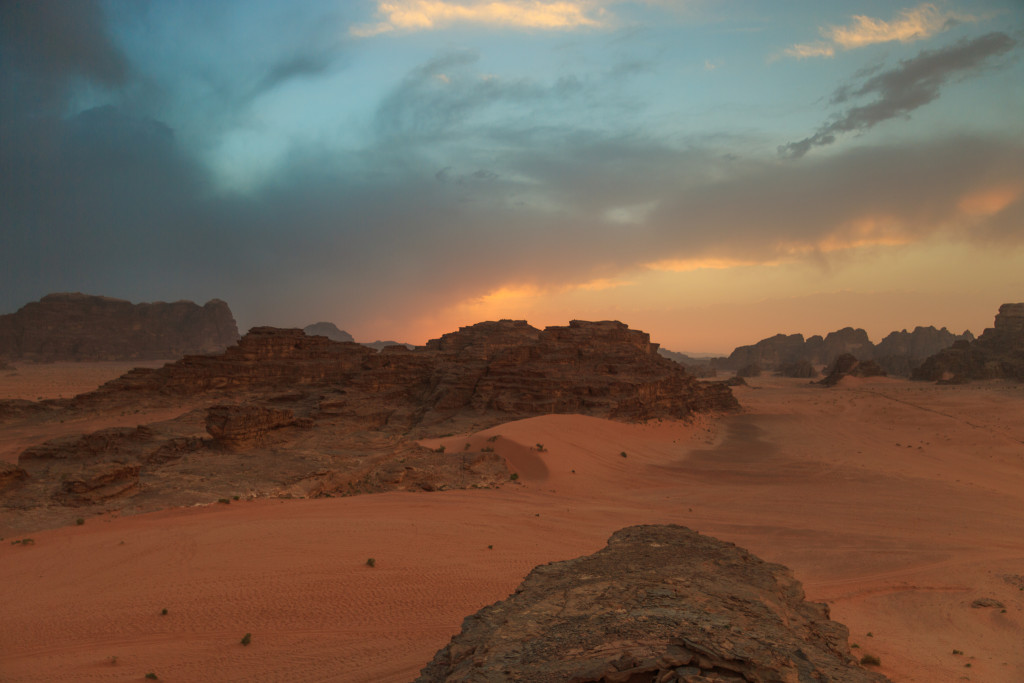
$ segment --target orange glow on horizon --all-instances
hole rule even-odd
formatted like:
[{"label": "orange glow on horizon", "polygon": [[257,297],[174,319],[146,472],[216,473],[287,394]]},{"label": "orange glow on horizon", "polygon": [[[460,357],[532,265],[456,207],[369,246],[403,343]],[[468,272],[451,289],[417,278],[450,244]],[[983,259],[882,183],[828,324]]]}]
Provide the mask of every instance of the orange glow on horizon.
[{"label": "orange glow on horizon", "polygon": [[962,197],[958,204],[958,208],[964,213],[973,216],[987,217],[998,213],[1018,201],[1024,192],[1024,185],[1017,184],[1015,185],[1004,185],[973,192]]}]

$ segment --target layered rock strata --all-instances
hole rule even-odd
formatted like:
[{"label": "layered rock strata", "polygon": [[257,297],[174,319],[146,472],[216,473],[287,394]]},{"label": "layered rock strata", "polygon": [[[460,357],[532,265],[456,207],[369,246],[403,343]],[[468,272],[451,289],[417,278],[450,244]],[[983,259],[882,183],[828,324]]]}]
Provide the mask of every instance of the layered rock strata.
[{"label": "layered rock strata", "polygon": [[639,683],[773,681],[829,681],[843,683],[881,683],[888,679],[857,665],[848,645],[848,630],[830,619],[827,606],[805,601],[802,586],[785,566],[766,563],[741,548],[672,524],[627,527],[613,534],[605,548],[592,555],[536,567],[510,597],[465,618],[461,632],[423,669],[417,683],[508,681]]},{"label": "layered rock strata", "polygon": [[[0,419],[22,430],[36,424],[42,438],[19,455],[19,471],[6,475],[0,505],[24,511],[54,504],[79,506],[100,505],[109,510],[128,503],[140,510],[236,496],[295,495],[342,495],[398,489],[429,490],[454,486],[492,486],[509,478],[500,450],[477,448],[454,454],[432,452],[416,443],[418,439],[486,428],[506,421],[550,413],[577,413],[627,421],[686,417],[697,412],[734,410],[738,405],[728,386],[697,381],[679,365],[660,356],[647,335],[618,322],[584,322],[538,330],[521,321],[497,321],[464,328],[415,349],[394,345],[378,351],[359,344],[306,335],[299,329],[254,328],[235,345],[218,355],[191,355],[157,369],[135,369],[86,395],[41,402],[0,402]],[[119,416],[151,410],[179,411],[174,419],[131,427],[115,427],[87,434],[49,435],[49,427],[83,413]],[[104,472],[127,484],[119,488],[102,483]],[[74,480],[75,490],[63,489],[61,482]]]}]

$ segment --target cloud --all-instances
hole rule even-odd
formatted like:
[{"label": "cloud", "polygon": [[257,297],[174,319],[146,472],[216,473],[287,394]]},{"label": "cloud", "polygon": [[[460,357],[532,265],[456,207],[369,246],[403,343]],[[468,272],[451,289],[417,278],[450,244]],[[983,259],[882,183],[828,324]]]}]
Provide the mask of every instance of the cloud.
[{"label": "cloud", "polygon": [[830,26],[821,28],[820,32],[826,40],[803,44],[796,44],[782,52],[786,55],[800,59],[812,57],[834,57],[836,47],[849,50],[875,44],[897,41],[907,43],[929,38],[958,24],[978,22],[978,17],[951,11],[941,11],[934,4],[924,3],[914,8],[905,10],[893,21],[886,21],[863,15],[853,15],[851,24],[844,26]]},{"label": "cloud", "polygon": [[0,2],[0,64],[4,64],[4,77],[0,83],[0,104],[6,112],[24,107],[26,102],[53,110],[65,102],[68,85],[77,78],[104,88],[116,88],[128,81],[130,69],[126,59],[112,42],[105,29],[102,9],[96,0],[86,0],[70,3],[59,0],[40,0],[31,2]]},{"label": "cloud", "polygon": [[811,148],[834,143],[838,134],[865,131],[886,120],[905,115],[939,98],[942,87],[952,78],[969,74],[985,67],[991,58],[1008,52],[1018,44],[1005,33],[993,32],[971,40],[962,40],[948,47],[932,51],[922,51],[914,58],[901,61],[898,67],[869,77],[858,86],[845,85],[836,90],[831,100],[833,104],[841,104],[853,98],[875,95],[877,99],[866,104],[849,108],[835,120],[821,127],[810,137],[778,147],[780,155],[792,158],[803,157]]},{"label": "cloud", "polygon": [[461,23],[520,29],[565,30],[600,27],[604,25],[603,10],[589,11],[591,3],[575,1],[515,0],[377,0],[377,14],[382,20],[374,24],[363,24],[352,26],[349,33],[355,37],[365,38],[397,30],[408,32],[438,29]]}]

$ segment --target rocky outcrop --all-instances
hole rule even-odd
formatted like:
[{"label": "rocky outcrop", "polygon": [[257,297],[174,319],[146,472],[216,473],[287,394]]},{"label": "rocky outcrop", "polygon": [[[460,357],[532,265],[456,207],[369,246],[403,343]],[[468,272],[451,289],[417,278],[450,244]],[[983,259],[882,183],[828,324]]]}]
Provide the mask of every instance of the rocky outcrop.
[{"label": "rocky outcrop", "polygon": [[1001,305],[992,328],[987,329],[974,341],[963,340],[930,357],[913,372],[912,379],[959,382],[975,379],[996,379],[1003,378],[1024,381],[1024,303],[1009,303]]},{"label": "rocky outcrop", "polygon": [[253,405],[215,405],[207,409],[206,422],[206,429],[216,444],[223,448],[237,450],[262,443],[272,431],[297,424],[293,411],[277,409]]},{"label": "rocky outcrop", "polygon": [[90,466],[78,473],[64,478],[58,492],[54,497],[67,506],[80,506],[104,503],[114,499],[129,497],[139,492],[139,475],[141,468],[140,463],[100,463]]},{"label": "rocky outcrop", "polygon": [[162,395],[228,394],[239,391],[293,391],[302,387],[338,387],[341,393],[322,399],[317,410],[338,415],[375,414],[375,420],[408,427],[470,416],[501,415],[498,421],[540,414],[574,412],[626,420],[641,420],[659,417],[684,417],[692,412],[735,409],[739,404],[725,386],[699,382],[677,364],[661,357],[648,335],[618,322],[572,321],[569,326],[538,330],[521,321],[484,322],[446,335],[414,350],[394,345],[378,352],[352,342],[334,342],[322,336],[309,337],[300,330],[254,328],[238,344],[219,356],[193,356],[157,369],[137,369],[76,400],[84,404],[137,392]]},{"label": "rocky outcrop", "polygon": [[835,386],[845,377],[849,376],[860,377],[874,377],[887,376],[885,371],[876,361],[860,361],[852,354],[843,354],[838,357],[823,379],[819,383],[826,386]]},{"label": "rocky outcrop", "polygon": [[575,682],[633,682],[830,681],[842,683],[880,683],[888,679],[858,666],[849,649],[847,628],[830,620],[827,605],[805,602],[802,586],[784,566],[764,562],[741,548],[675,525],[628,527],[613,534],[605,548],[592,555],[536,567],[510,597],[465,618],[461,632],[422,670],[418,683],[485,681]]},{"label": "rocky outcrop", "polygon": [[[187,505],[233,495],[338,495],[399,489],[430,490],[454,486],[491,486],[509,479],[507,465],[485,442],[457,454],[436,453],[418,445],[419,439],[482,429],[511,420],[551,413],[576,413],[627,421],[686,417],[697,412],[734,410],[739,405],[727,385],[697,381],[681,366],[660,356],[648,335],[618,322],[573,321],[567,326],[538,330],[521,321],[498,321],[466,327],[415,349],[390,345],[379,352],[352,342],[338,342],[297,329],[254,328],[235,345],[218,355],[193,355],[155,369],[136,369],[88,394],[42,402],[0,402],[0,419],[41,424],[39,442],[21,452],[18,463],[26,475],[0,497],[0,505],[21,510],[59,501],[115,508],[120,497],[133,495],[133,508]],[[45,427],[80,413],[118,415],[173,408],[177,418],[133,428],[120,427],[52,438]],[[99,483],[104,473],[139,463],[138,486],[128,481],[116,494]],[[62,486],[65,481],[76,481],[73,491]]]},{"label": "rocky outcrop", "polygon": [[0,356],[13,360],[25,360],[38,362],[166,359],[179,358],[185,355],[219,353],[236,342],[239,336],[235,322],[226,303],[215,298],[201,307],[189,301],[132,304],[128,301],[76,293],[49,294],[38,302],[29,303],[13,314],[0,316]]},{"label": "rocky outcrop", "polygon": [[339,329],[335,324],[328,322],[319,322],[307,326],[302,330],[306,335],[313,336],[324,336],[334,341],[347,342],[353,342],[354,338],[347,332]]},{"label": "rocky outcrop", "polygon": [[[734,371],[757,364],[763,371],[774,371],[784,376],[799,377],[816,377],[818,367],[832,365],[841,355],[850,354],[862,361],[874,360],[885,369],[888,374],[906,376],[929,356],[962,340],[972,340],[973,336],[967,330],[961,335],[954,335],[944,328],[940,330],[933,327],[916,327],[913,332],[892,332],[877,346],[872,343],[863,329],[847,327],[822,337],[817,335],[804,339],[802,335],[778,335],[762,340],[755,345],[738,347],[727,359],[713,359],[712,366]],[[815,371],[809,375],[808,365]]]},{"label": "rocky outcrop", "polygon": [[945,328],[937,329],[933,326],[925,327],[918,326],[911,332],[904,330],[890,333],[875,347],[874,358],[890,375],[908,376],[929,357],[943,350],[951,347],[958,341],[973,341],[973,336],[969,330],[960,335],[954,335]]}]

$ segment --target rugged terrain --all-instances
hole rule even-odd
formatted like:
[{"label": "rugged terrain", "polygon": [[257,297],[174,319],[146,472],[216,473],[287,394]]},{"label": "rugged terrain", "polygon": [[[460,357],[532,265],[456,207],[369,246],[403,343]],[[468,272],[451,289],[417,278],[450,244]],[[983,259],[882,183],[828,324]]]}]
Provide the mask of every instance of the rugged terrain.
[{"label": "rugged terrain", "polygon": [[812,377],[817,375],[815,366],[832,366],[841,355],[849,354],[861,361],[875,360],[889,375],[907,376],[928,357],[961,341],[974,340],[969,330],[960,335],[955,335],[944,328],[918,326],[911,332],[904,330],[890,333],[877,345],[872,343],[863,329],[848,327],[830,333],[824,337],[817,335],[806,338],[801,334],[780,334],[762,340],[752,345],[737,347],[727,359],[715,359],[709,363],[714,368],[741,372],[748,377],[762,371],[774,371],[788,377]]},{"label": "rugged terrain", "polygon": [[784,566],[764,562],[741,548],[675,525],[641,525],[615,531],[605,548],[591,555],[536,567],[511,596],[464,619],[462,630],[423,670],[416,683],[464,683],[490,681],[646,683],[700,683],[754,681],[831,681],[837,683],[879,683],[888,679],[859,667],[849,648],[847,628],[829,619],[828,606],[806,602],[802,586]]},{"label": "rugged terrain", "polygon": [[922,380],[959,382],[984,379],[1003,378],[1024,382],[1024,303],[1008,303],[1001,306],[995,318],[993,327],[986,329],[978,339],[971,341],[961,341],[927,359],[913,374],[913,378]]},{"label": "rugged terrain", "polygon": [[188,354],[219,353],[237,341],[239,334],[230,310],[225,302],[214,299],[201,306],[189,301],[144,303],[134,304],[125,300],[74,293],[58,293],[45,296],[40,301],[27,304],[14,313],[0,316],[0,359],[40,362],[71,361],[157,360],[179,358]]},{"label": "rugged terrain", "polygon": [[[659,356],[648,335],[616,322],[582,322],[539,330],[519,320],[475,324],[430,342],[423,348],[388,347],[381,351],[292,330],[256,328],[220,355],[190,356],[159,368],[138,368],[90,393],[68,400],[0,402],[0,419],[13,440],[2,455],[12,466],[0,485],[0,504],[8,511],[0,530],[28,530],[66,522],[70,516],[102,510],[144,511],[204,502],[281,495],[313,497],[384,491],[493,486],[508,479],[502,444],[466,441],[455,454],[419,446],[418,439],[486,427],[519,418],[552,413],[576,413],[627,421],[688,417],[698,413],[735,410],[738,405],[728,386],[698,382],[678,365]],[[73,427],[88,415],[108,416],[106,427],[85,433]]]},{"label": "rugged terrain", "polygon": [[[744,411],[633,423],[576,415],[544,415],[421,442],[450,454],[492,446],[517,479],[499,487],[309,499],[255,498],[128,516],[69,507],[63,528],[0,535],[0,583],[7,588],[0,614],[0,670],[10,683],[102,683],[143,679],[150,671],[165,681],[264,680],[408,683],[457,632],[466,616],[507,597],[536,565],[593,554],[620,528],[640,524],[679,524],[747,549],[759,557],[791,568],[810,601],[828,604],[833,619],[849,627],[852,654],[879,658],[878,672],[903,683],[1018,683],[1023,679],[1024,567],[1024,385],[999,380],[950,385],[849,376],[832,389],[797,379],[762,376],[734,389]],[[59,427],[95,431],[107,416],[85,413]],[[6,444],[19,438],[5,427],[0,433]]]}]

